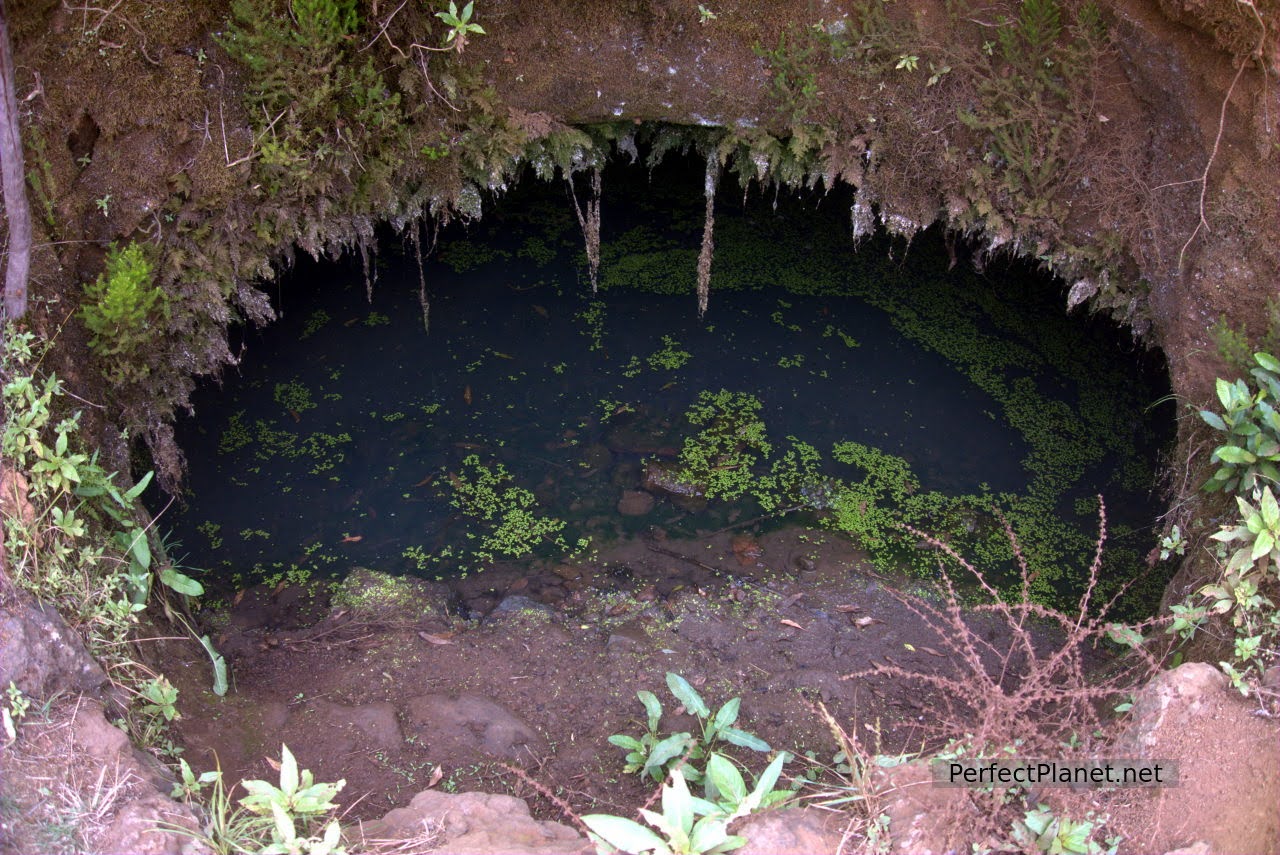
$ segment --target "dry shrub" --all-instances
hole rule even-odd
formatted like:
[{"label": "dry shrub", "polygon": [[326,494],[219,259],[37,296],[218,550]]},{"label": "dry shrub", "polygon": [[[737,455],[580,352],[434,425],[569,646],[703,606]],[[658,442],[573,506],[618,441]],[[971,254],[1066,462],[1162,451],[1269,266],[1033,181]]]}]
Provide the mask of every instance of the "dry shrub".
[{"label": "dry shrub", "polygon": [[1011,526],[1004,520],[1021,578],[1021,596],[1017,600],[1004,597],[988,582],[986,575],[942,541],[911,529],[970,575],[990,602],[966,608],[949,577],[944,573],[945,596],[939,605],[895,594],[904,605],[923,620],[954,667],[953,672],[919,672],[894,664],[882,664],[848,675],[844,679],[882,676],[920,684],[935,695],[931,700],[938,714],[928,731],[939,745],[961,740],[971,756],[1014,749],[1022,757],[1052,757],[1087,751],[1103,727],[1102,713],[1160,668],[1160,660],[1140,645],[1126,658],[1111,661],[1097,650],[1104,641],[1133,637],[1164,621],[1153,617],[1131,627],[1108,622],[1105,618],[1127,586],[1099,608],[1092,603],[1106,538],[1105,508],[1100,499],[1099,533],[1086,587],[1074,611],[1067,613],[1029,600],[1032,577]]}]

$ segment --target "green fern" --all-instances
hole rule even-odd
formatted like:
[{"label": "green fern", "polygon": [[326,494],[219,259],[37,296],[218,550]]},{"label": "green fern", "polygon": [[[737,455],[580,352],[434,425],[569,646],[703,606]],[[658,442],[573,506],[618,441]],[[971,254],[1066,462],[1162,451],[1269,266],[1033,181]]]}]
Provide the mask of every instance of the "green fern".
[{"label": "green fern", "polygon": [[152,284],[152,267],[139,244],[131,244],[122,249],[113,248],[109,253],[105,272],[85,288],[88,299],[80,311],[86,326],[93,335],[89,342],[90,350],[107,361],[105,372],[109,380],[117,384],[144,378],[149,371],[144,361],[131,358],[152,338],[152,326],[162,316],[167,317],[168,307],[163,292]]}]

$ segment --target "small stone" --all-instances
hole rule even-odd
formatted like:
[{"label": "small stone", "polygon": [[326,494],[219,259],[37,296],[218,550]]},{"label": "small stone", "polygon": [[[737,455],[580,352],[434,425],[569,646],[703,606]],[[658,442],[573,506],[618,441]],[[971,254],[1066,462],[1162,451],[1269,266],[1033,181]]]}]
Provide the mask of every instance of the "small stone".
[{"label": "small stone", "polygon": [[551,570],[554,574],[562,579],[568,580],[577,579],[583,575],[583,571],[579,568],[568,564],[558,564]]},{"label": "small stone", "polygon": [[624,490],[622,496],[617,505],[618,512],[624,516],[642,516],[651,512],[655,505],[655,499],[653,495],[644,491],[630,490]]}]

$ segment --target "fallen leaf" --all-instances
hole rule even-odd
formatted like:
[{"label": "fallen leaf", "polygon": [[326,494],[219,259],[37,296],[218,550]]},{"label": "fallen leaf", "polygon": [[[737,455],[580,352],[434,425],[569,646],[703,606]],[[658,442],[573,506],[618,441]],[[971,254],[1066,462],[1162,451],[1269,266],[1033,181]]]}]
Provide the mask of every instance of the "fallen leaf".
[{"label": "fallen leaf", "polygon": [[547,309],[540,305],[534,304],[531,309],[544,318],[549,318],[549,313]]},{"label": "fallen leaf", "polygon": [[470,386],[466,385],[464,389],[463,398],[464,402],[469,405],[471,404],[473,399],[472,390]]},{"label": "fallen leaf", "polygon": [[238,606],[243,599],[246,593],[246,589],[240,589],[234,596],[232,600],[232,606]]},{"label": "fallen leaf", "polygon": [[426,486],[430,484],[434,479],[435,475],[428,475],[418,482],[411,486],[415,488]]},{"label": "fallen leaf", "polygon": [[869,616],[864,616],[854,620],[855,627],[864,628],[877,620]]},{"label": "fallen leaf", "polygon": [[908,643],[903,643],[904,648],[912,652],[916,652],[916,648],[912,644]]},{"label": "fallen leaf", "polygon": [[939,658],[945,658],[945,655],[930,647],[925,646],[921,646],[919,649],[920,651]]},{"label": "fallen leaf", "polygon": [[515,358],[513,356],[504,352],[493,351],[493,355],[499,358],[508,360],[512,360]]},{"label": "fallen leaf", "polygon": [[428,633],[424,631],[420,631],[416,634],[422,639],[434,645],[451,645],[455,643],[450,639],[453,633],[434,634]]},{"label": "fallen leaf", "polygon": [[437,785],[444,777],[443,767],[441,765],[437,765],[433,770],[427,782],[427,788],[429,789]]},{"label": "fallen leaf", "polygon": [[343,543],[357,543],[363,540],[363,535],[345,535],[340,542]]},{"label": "fallen leaf", "polygon": [[779,620],[781,624],[803,631],[804,627],[794,621],[787,619]]}]

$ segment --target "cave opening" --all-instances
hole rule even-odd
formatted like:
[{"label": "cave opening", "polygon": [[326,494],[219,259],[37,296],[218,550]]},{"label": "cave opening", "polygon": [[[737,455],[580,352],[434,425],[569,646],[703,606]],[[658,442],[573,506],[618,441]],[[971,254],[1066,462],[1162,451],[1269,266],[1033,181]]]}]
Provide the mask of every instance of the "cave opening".
[{"label": "cave opening", "polygon": [[171,518],[177,549],[227,591],[345,575],[354,566],[451,582],[461,614],[483,618],[516,582],[521,595],[553,606],[573,596],[576,566],[606,580],[641,574],[635,545],[728,540],[731,562],[680,562],[647,573],[656,597],[669,596],[703,569],[732,578],[794,572],[812,558],[791,555],[783,567],[760,555],[750,537],[784,529],[818,552],[831,540],[849,544],[875,569],[927,581],[939,572],[939,553],[902,525],[937,536],[1008,582],[1011,553],[1001,520],[1009,520],[1046,601],[1076,597],[1097,536],[1099,494],[1107,507],[1104,595],[1130,585],[1122,606],[1132,614],[1152,612],[1165,580],[1146,561],[1157,540],[1159,456],[1172,440],[1172,404],[1163,360],[1107,319],[1065,312],[1065,286],[1029,260],[929,228],[908,240],[879,231],[855,245],[850,235],[851,188],[744,189],[727,173],[718,185],[709,307],[701,317],[695,299],[705,211],[703,158],[672,152],[653,168],[619,155],[604,168],[598,289],[593,289],[580,220],[564,183],[526,179],[486,202],[485,216],[423,236],[421,277],[413,244],[387,230],[371,272],[357,258],[298,261],[273,290],[280,319],[267,329],[242,331],[241,364],[220,386],[203,388],[178,433],[190,469],[182,510]]}]

